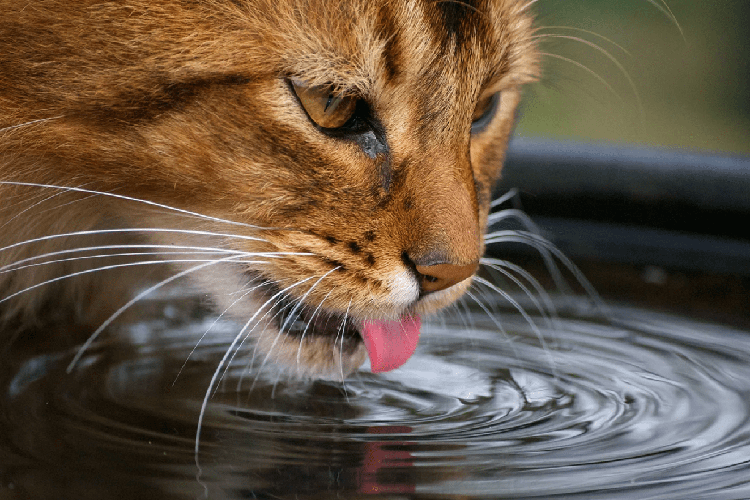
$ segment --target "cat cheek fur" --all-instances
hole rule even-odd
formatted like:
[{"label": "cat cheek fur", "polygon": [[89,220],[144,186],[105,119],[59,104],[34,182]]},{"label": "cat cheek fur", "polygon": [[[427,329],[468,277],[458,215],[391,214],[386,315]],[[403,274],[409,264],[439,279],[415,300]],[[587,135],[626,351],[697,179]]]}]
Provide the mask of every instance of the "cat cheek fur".
[{"label": "cat cheek fur", "polygon": [[[91,272],[97,264],[85,259],[0,273],[0,299],[19,294],[0,304],[0,322],[28,329],[45,320],[51,305],[68,312],[72,321],[96,328],[143,286],[142,277],[157,281],[184,272],[198,291],[208,293],[219,309],[243,324],[264,307],[272,313],[249,329],[263,352],[306,375],[343,377],[362,363],[365,349],[353,329],[368,320],[393,320],[408,314],[428,314],[452,303],[469,287],[470,279],[432,293],[424,293],[423,266],[447,264],[461,269],[475,264],[481,256],[492,185],[499,175],[521,84],[537,78],[537,58],[527,0],[416,1],[408,4],[381,0],[227,0],[101,3],[94,0],[38,0],[32,7],[22,0],[0,0],[0,148],[0,181],[54,185],[58,189],[0,183],[0,249],[0,267],[54,252],[75,252],[76,248],[100,246],[115,254],[133,244],[154,244],[168,261],[173,247],[214,248],[215,261],[207,266],[183,261],[150,276],[131,272],[139,257],[106,257],[128,271]],[[361,98],[360,129],[333,134],[312,124],[289,87],[289,77],[337,87]],[[471,115],[481,93],[502,92],[496,117],[482,132],[471,137]],[[295,314],[310,327],[303,335],[282,331],[284,314]],[[109,231],[98,236],[51,238],[37,245],[19,242],[79,231]]]}]

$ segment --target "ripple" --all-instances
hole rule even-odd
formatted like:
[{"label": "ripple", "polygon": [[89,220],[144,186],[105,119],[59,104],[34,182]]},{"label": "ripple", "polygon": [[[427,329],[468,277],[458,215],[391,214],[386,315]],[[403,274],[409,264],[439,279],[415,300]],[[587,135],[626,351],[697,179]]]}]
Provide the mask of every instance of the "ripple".
[{"label": "ripple", "polygon": [[131,325],[127,343],[96,345],[71,374],[65,371],[75,352],[14,353],[2,370],[0,484],[24,498],[196,498],[208,493],[209,498],[357,498],[378,493],[383,498],[750,498],[750,332],[620,307],[609,322],[582,314],[558,319],[554,326],[539,320],[535,329],[520,315],[501,310],[504,335],[482,311],[428,325],[416,355],[401,369],[378,376],[363,370],[343,383],[300,381],[269,367],[253,368],[251,350],[238,357],[211,399],[204,422],[197,468],[194,453],[198,415],[206,387],[237,326],[184,313]]}]

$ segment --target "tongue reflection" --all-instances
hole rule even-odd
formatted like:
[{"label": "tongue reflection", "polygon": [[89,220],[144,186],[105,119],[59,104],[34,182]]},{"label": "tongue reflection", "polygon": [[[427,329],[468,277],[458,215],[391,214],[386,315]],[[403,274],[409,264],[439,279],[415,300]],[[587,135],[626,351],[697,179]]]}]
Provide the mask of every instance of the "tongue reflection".
[{"label": "tongue reflection", "polygon": [[395,321],[365,321],[361,333],[371,361],[371,371],[375,373],[386,372],[398,368],[408,360],[414,352],[418,343],[421,323],[420,316],[405,316]]}]

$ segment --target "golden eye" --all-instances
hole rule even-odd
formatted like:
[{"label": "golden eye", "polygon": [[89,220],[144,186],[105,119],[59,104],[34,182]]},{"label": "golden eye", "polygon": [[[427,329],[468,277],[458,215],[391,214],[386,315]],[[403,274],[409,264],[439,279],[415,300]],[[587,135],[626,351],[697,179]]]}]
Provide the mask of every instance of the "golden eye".
[{"label": "golden eye", "polygon": [[482,97],[478,102],[473,112],[472,117],[472,123],[476,123],[480,121],[484,118],[489,118],[492,113],[494,107],[498,98],[499,93],[495,93]]},{"label": "golden eye", "polygon": [[292,86],[303,107],[313,122],[322,128],[338,128],[346,124],[355,113],[358,98],[337,93],[332,85],[308,86],[299,80],[291,79]]}]

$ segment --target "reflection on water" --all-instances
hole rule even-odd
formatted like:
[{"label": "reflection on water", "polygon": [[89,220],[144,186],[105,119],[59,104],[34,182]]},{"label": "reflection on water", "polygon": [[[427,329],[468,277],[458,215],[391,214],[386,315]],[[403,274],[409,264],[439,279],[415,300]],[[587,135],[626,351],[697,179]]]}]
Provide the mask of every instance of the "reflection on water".
[{"label": "reflection on water", "polygon": [[[155,302],[149,306],[155,318],[130,326],[128,343],[94,346],[71,374],[65,371],[75,351],[25,352],[23,341],[5,354],[0,375],[0,498],[153,499],[329,499],[386,498],[390,499],[605,498],[750,498],[750,333],[634,310],[616,309],[611,323],[587,316],[585,310],[562,316],[557,325],[538,321],[545,344],[519,314],[498,308],[504,333],[480,310],[441,319],[425,328],[418,353],[403,368],[381,376],[362,371],[344,383],[300,381],[266,367],[260,372],[251,368],[252,348],[237,358],[211,400],[204,422],[197,467],[194,452],[198,416],[205,390],[236,326],[168,309]],[[195,343],[209,328],[210,332],[191,355]]]}]

